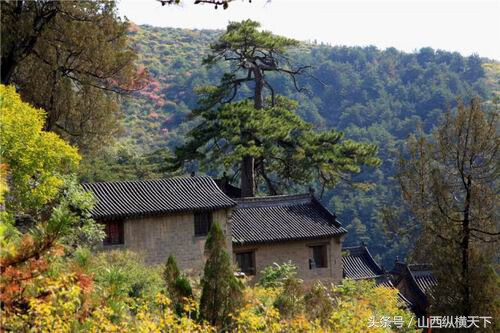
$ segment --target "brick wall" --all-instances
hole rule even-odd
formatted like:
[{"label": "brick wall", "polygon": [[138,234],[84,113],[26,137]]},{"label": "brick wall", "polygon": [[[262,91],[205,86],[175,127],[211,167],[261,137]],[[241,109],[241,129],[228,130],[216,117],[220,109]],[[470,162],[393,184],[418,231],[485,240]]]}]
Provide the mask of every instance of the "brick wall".
[{"label": "brick wall", "polygon": [[[342,279],[341,242],[340,237],[335,238],[309,241],[292,241],[251,246],[233,246],[233,259],[236,264],[236,253],[250,251],[255,251],[256,276],[252,279],[257,282],[260,277],[260,272],[266,267],[276,263],[281,264],[290,260],[297,266],[298,272],[298,277],[306,281],[321,280],[327,282],[339,283]],[[309,259],[312,258],[312,250],[310,246],[323,244],[327,244],[328,267],[309,269]]]},{"label": "brick wall", "polygon": [[[106,246],[103,249],[117,249],[115,248],[128,249],[140,253],[144,256],[146,263],[152,265],[163,265],[170,254],[175,256],[180,269],[189,273],[198,274],[202,271],[204,262],[204,248],[206,237],[194,237],[194,217],[193,213],[184,213],[180,214],[175,214],[143,218],[129,219],[124,222],[124,245]],[[228,253],[232,253],[232,245],[229,226],[227,222],[228,210],[218,210],[213,212],[213,220],[220,223],[227,236]]]}]

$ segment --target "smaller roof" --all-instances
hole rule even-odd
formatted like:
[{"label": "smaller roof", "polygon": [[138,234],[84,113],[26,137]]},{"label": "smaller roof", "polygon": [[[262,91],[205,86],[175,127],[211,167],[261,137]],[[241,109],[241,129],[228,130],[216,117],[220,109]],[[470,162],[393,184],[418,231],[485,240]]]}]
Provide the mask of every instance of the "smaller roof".
[{"label": "smaller roof", "polygon": [[431,265],[425,264],[411,264],[407,266],[411,274],[413,279],[420,290],[426,295],[431,296],[432,294],[432,289],[437,285],[437,281],[434,276],[431,269]]},{"label": "smaller roof", "polygon": [[237,203],[221,191],[212,178],[203,176],[201,177],[176,177],[172,178],[140,181],[122,181],[87,183],[82,184],[84,189],[93,193],[97,199],[97,203],[92,212],[93,219],[111,219],[157,215],[191,211],[214,210],[234,207]]},{"label": "smaller roof", "polygon": [[395,265],[390,273],[394,276],[393,280],[395,285],[399,285],[401,280],[406,279],[409,290],[413,296],[407,294],[407,298],[414,297],[415,306],[419,312],[424,312],[432,298],[432,290],[437,286],[437,281],[433,274],[431,265],[425,264],[408,264],[396,261]]},{"label": "smaller roof", "polygon": [[335,215],[328,211],[311,193],[307,194],[244,198],[235,199],[237,203],[231,218],[232,225],[233,243],[237,245],[275,242],[324,238],[343,235],[347,232],[336,219]]},{"label": "smaller roof", "polygon": [[343,275],[345,278],[356,279],[366,279],[375,278],[380,276],[384,274],[383,270],[375,261],[368,249],[364,244],[360,246],[352,247],[344,247],[342,250]]},{"label": "smaller roof", "polygon": [[391,272],[395,277],[395,281],[398,282],[402,279],[406,277],[410,279],[410,285],[419,293],[430,296],[433,288],[437,285],[437,281],[433,274],[431,265],[427,264],[408,264],[401,262],[396,261],[394,267]]},{"label": "smaller roof", "polygon": [[[389,276],[375,260],[369,251],[365,244],[353,247],[346,247],[342,248],[343,277],[349,279],[357,280],[372,279],[375,281],[376,286],[383,286],[389,288],[395,288]],[[398,290],[398,301],[406,306],[411,307],[412,303],[400,292]]]}]

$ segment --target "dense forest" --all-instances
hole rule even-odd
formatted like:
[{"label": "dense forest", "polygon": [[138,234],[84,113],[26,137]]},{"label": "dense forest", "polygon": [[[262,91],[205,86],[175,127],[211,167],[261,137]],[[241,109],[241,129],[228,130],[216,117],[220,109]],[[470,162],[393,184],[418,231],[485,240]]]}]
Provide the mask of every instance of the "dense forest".
[{"label": "dense forest", "polygon": [[[302,118],[320,129],[334,128],[343,132],[346,137],[379,145],[379,156],[383,162],[379,168],[369,168],[354,178],[368,183],[372,186],[367,190],[344,184],[333,190],[318,193],[349,230],[346,246],[365,242],[384,265],[390,267],[396,256],[404,257],[409,247],[407,239],[391,237],[391,229],[382,223],[384,211],[400,199],[399,188],[394,179],[399,148],[408,135],[418,130],[429,134],[444,111],[455,106],[459,97],[466,101],[473,96],[479,96],[485,101],[491,100],[498,91],[500,64],[475,56],[464,57],[458,53],[423,48],[413,53],[405,53],[392,48],[380,50],[375,47],[348,47],[309,43],[303,43],[292,51],[291,59],[298,65],[312,65],[308,74],[298,78],[299,93],[292,82],[285,77],[271,76],[270,81],[277,93],[297,100],[299,104],[297,111]],[[131,25],[129,32],[133,47],[138,52],[141,70],[148,70],[149,76],[147,87],[122,100],[124,115],[121,138],[97,157],[89,158],[82,171],[84,180],[88,181],[158,177],[168,175],[166,168],[171,150],[184,142],[184,135],[194,124],[189,116],[197,101],[196,88],[204,85],[218,83],[226,65],[217,65],[211,68],[201,65],[203,57],[208,53],[210,45],[222,32],[210,30],[192,30]],[[212,176],[221,176],[220,170],[211,170]],[[245,95],[244,86],[239,94]]]}]

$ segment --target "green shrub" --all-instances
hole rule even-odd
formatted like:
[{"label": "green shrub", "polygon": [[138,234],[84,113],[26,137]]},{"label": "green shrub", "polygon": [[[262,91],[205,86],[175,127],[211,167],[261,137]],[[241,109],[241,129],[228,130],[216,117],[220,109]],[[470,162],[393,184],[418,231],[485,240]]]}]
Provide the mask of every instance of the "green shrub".
[{"label": "green shrub", "polygon": [[[193,291],[190,280],[183,274],[182,275],[178,267],[174,256],[170,255],[167,260],[163,274],[163,278],[165,282],[170,298],[173,303],[173,306],[176,312],[180,316],[182,316],[184,306],[189,300],[193,298]],[[192,317],[196,316],[195,313]]]},{"label": "green shrub", "polygon": [[99,253],[91,262],[91,270],[94,274],[95,283],[104,290],[108,292],[108,296],[117,299],[129,297],[139,303],[143,303],[155,297],[156,294],[165,290],[158,267],[147,267],[142,258],[139,254],[130,251],[114,250]]},{"label": "green shrub", "polygon": [[271,266],[266,267],[261,273],[262,274],[258,284],[265,288],[273,288],[282,287],[284,283],[288,280],[296,277],[297,273],[297,267],[289,261],[288,263],[284,263],[280,265],[275,263]]},{"label": "green shrub", "polygon": [[318,320],[322,326],[325,326],[328,322],[331,312],[334,311],[333,300],[327,288],[319,281],[318,281],[307,291],[304,297],[305,311],[307,317],[310,321]]},{"label": "green shrub", "polygon": [[217,327],[226,326],[230,323],[230,314],[235,314],[242,303],[242,296],[243,284],[234,275],[231,258],[226,249],[226,238],[219,224],[215,221],[211,227],[205,245],[205,250],[207,257],[204,269],[204,273],[201,281],[202,291],[200,302],[200,315],[202,319]]}]

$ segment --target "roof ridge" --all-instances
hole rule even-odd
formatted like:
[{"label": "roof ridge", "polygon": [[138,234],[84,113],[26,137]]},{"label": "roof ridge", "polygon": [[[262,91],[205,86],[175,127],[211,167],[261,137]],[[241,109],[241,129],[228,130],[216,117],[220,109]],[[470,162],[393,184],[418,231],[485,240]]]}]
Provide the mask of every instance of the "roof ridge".
[{"label": "roof ridge", "polygon": [[253,197],[249,197],[235,198],[236,201],[248,202],[257,201],[268,201],[286,199],[312,198],[312,195],[309,193],[301,193],[299,194],[289,194],[279,195],[265,196],[259,197],[257,196]]},{"label": "roof ridge", "polygon": [[271,196],[257,197],[233,198],[236,202],[239,209],[251,208],[271,206],[274,207],[278,207],[300,205],[309,204],[313,202],[313,197],[308,193],[306,194],[282,195]]},{"label": "roof ridge", "polygon": [[150,183],[173,180],[196,179],[205,179],[209,178],[209,179],[213,180],[213,178],[209,176],[203,175],[205,176],[191,176],[188,175],[184,176],[179,176],[167,177],[152,179],[145,179],[123,180],[100,181],[96,182],[84,182],[80,184],[83,186],[87,185],[100,184],[123,184],[138,183],[136,184],[147,182],[145,183]]},{"label": "roof ridge", "polygon": [[424,271],[432,271],[432,266],[431,264],[421,263],[423,264],[418,263],[416,264],[408,264],[408,268],[413,272]]},{"label": "roof ridge", "polygon": [[352,246],[346,247],[342,247],[342,251],[346,250],[350,251],[355,250],[360,250],[366,247],[367,246],[361,245],[357,245],[359,246]]}]

